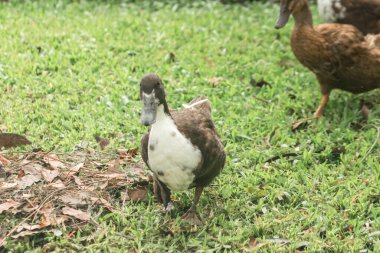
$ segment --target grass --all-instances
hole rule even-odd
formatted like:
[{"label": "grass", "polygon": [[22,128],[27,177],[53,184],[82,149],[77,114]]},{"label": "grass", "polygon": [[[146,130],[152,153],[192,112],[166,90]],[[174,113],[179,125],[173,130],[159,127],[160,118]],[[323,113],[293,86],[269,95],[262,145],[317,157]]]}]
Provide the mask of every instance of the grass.
[{"label": "grass", "polygon": [[[197,95],[207,95],[212,104],[214,121],[226,145],[228,157],[224,171],[202,197],[198,209],[206,224],[200,227],[192,227],[181,222],[180,217],[190,204],[192,191],[174,194],[177,210],[172,217],[161,213],[160,206],[150,193],[147,203],[131,203],[119,207],[117,212],[105,215],[93,214],[100,226],[96,231],[90,226],[71,238],[49,234],[42,238],[31,237],[22,241],[9,241],[4,249],[13,252],[52,250],[59,251],[125,251],[150,252],[227,251],[240,252],[248,249],[249,242],[278,238],[290,239],[290,243],[284,246],[273,243],[254,249],[264,252],[295,251],[300,242],[308,242],[307,251],[342,252],[379,251],[380,210],[379,199],[380,149],[378,144],[366,155],[376,140],[380,114],[379,90],[355,96],[341,91],[334,91],[323,118],[313,122],[305,129],[293,132],[290,127],[292,122],[312,115],[320,100],[319,87],[313,74],[299,64],[290,50],[289,39],[292,21],[285,29],[278,31],[273,28],[279,8],[275,5],[256,3],[244,5],[223,5],[217,2],[198,2],[186,4],[180,2],[152,3],[148,1],[112,2],[101,1],[81,2],[53,1],[27,2],[0,3],[0,128],[4,131],[25,134],[37,147],[58,152],[69,152],[78,142],[85,141],[97,149],[94,134],[113,137],[107,151],[112,152],[117,148],[139,146],[141,136],[146,130],[139,122],[138,82],[141,77],[148,72],[158,73],[165,83],[170,107],[177,108]],[[372,115],[364,124],[358,109],[360,98],[372,103]],[[265,165],[267,158],[287,153],[298,153],[296,157],[283,159]],[[252,78],[258,80],[263,79],[272,85],[257,89],[250,84]],[[212,85],[208,80],[214,77],[224,78],[218,85]],[[270,146],[265,142],[270,135]],[[254,97],[271,101],[266,103]],[[175,61],[169,56],[175,54]]]}]

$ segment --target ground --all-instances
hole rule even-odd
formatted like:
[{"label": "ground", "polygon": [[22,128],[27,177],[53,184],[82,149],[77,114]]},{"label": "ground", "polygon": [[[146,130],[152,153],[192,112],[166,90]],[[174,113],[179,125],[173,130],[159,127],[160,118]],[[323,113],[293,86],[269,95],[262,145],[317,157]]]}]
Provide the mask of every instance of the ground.
[{"label": "ground", "polygon": [[[274,26],[279,9],[277,5],[254,3],[244,5],[197,1],[191,4],[180,2],[128,1],[45,1],[0,3],[0,126],[1,130],[26,135],[34,144],[15,150],[27,151],[37,147],[58,153],[70,152],[76,144],[86,140],[94,148],[99,150],[94,134],[110,138],[111,142],[104,152],[112,153],[119,148],[134,148],[140,146],[140,138],[147,129],[139,123],[141,104],[138,100],[139,79],[146,73],[154,72],[162,76],[166,89],[170,108],[179,108],[194,97],[203,95],[208,97],[213,107],[213,119],[226,147],[228,158],[223,172],[206,190],[199,203],[198,211],[205,224],[201,226],[193,226],[183,223],[180,217],[191,204],[192,190],[174,194],[176,211],[167,216],[150,192],[146,201],[137,203],[129,202],[111,214],[91,213],[99,225],[96,230],[92,224],[68,238],[69,228],[61,235],[30,236],[22,240],[9,240],[2,250],[9,250],[14,252],[52,250],[92,252],[126,250],[139,252],[228,250],[237,252],[253,250],[275,252],[296,250],[338,252],[379,251],[380,211],[379,199],[380,149],[378,144],[380,121],[379,90],[359,95],[353,95],[340,91],[334,91],[323,118],[302,124],[299,128],[292,130],[292,122],[311,117],[321,97],[315,77],[296,60],[290,49],[289,36],[293,22],[289,23],[285,29],[277,31]],[[363,121],[359,108],[361,98],[365,100],[371,111],[370,119]],[[4,222],[11,217],[0,213],[0,222]],[[260,88],[257,84],[262,78],[267,84]],[[314,6],[315,22],[319,21]]]}]

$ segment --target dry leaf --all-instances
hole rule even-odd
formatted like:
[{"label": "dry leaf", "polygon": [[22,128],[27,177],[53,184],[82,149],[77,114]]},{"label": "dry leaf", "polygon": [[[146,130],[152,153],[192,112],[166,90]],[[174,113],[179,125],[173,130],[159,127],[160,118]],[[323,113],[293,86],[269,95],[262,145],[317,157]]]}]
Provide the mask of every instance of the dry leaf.
[{"label": "dry leaf", "polygon": [[4,157],[0,155],[0,166],[1,164],[5,166],[10,164],[10,161]]},{"label": "dry leaf", "polygon": [[41,181],[42,179],[41,175],[25,175],[25,176],[18,180],[18,185],[20,189],[24,189],[32,185],[37,182]]},{"label": "dry leaf", "polygon": [[60,197],[59,199],[64,203],[71,206],[83,206],[87,205],[90,202],[91,194],[92,196],[91,192],[87,191],[82,191],[78,192],[75,192],[66,194]]},{"label": "dry leaf", "polygon": [[83,184],[80,179],[79,177],[75,176],[73,176],[75,182],[78,186],[82,186]]},{"label": "dry leaf", "polygon": [[127,193],[129,198],[126,200],[137,201],[141,201],[145,200],[147,192],[146,188],[139,188],[135,189],[128,189]]},{"label": "dry leaf", "polygon": [[31,235],[47,232],[48,231],[34,230],[35,231],[31,230],[33,231],[25,230],[27,231],[23,231],[15,235],[11,236],[11,237],[15,239],[20,238]]},{"label": "dry leaf", "polygon": [[103,173],[101,174],[95,174],[94,177],[97,177],[111,179],[116,179],[123,180],[127,179],[127,178],[126,174],[118,173]]},{"label": "dry leaf", "polygon": [[16,182],[9,183],[7,182],[2,182],[4,183],[0,183],[0,189],[8,189],[17,187],[18,183]]},{"label": "dry leaf", "polygon": [[44,157],[44,161],[49,164],[50,167],[55,170],[62,169],[66,168],[65,164],[59,159],[58,155],[54,154],[49,154]]},{"label": "dry leaf", "polygon": [[74,209],[66,206],[62,208],[62,213],[76,218],[83,221],[87,221],[90,220],[90,216],[86,213],[80,210]]},{"label": "dry leaf", "polygon": [[3,147],[7,148],[14,147],[31,144],[31,142],[25,137],[17,134],[7,133],[0,133],[0,148]]},{"label": "dry leaf", "polygon": [[6,178],[6,171],[4,170],[2,165],[0,161],[0,178]]},{"label": "dry leaf", "polygon": [[364,100],[361,100],[360,103],[360,108],[364,121],[368,121],[369,117],[371,113],[371,112],[365,103]]},{"label": "dry leaf", "polygon": [[220,84],[224,79],[220,77],[212,77],[214,78],[209,78],[208,81],[210,83],[214,86],[216,86]]},{"label": "dry leaf", "polygon": [[304,129],[308,127],[309,124],[310,126],[311,121],[307,119],[302,119],[292,123],[292,131],[295,131]]},{"label": "dry leaf", "polygon": [[259,79],[261,80],[257,82],[256,80],[252,78],[250,81],[250,83],[252,86],[261,88],[268,85],[270,88],[271,86],[271,84],[262,79]]},{"label": "dry leaf", "polygon": [[59,174],[59,171],[57,170],[51,170],[43,169],[41,172],[42,176],[46,182],[47,181],[49,183],[53,181]]},{"label": "dry leaf", "polygon": [[117,158],[117,159],[109,161],[107,164],[107,165],[109,168],[110,169],[118,169],[120,166],[120,158]]},{"label": "dry leaf", "polygon": [[56,182],[51,183],[45,187],[51,187],[59,189],[62,189],[66,187],[61,180],[57,180]]},{"label": "dry leaf", "polygon": [[7,200],[7,201],[1,204],[0,205],[0,214],[5,211],[8,211],[9,209],[18,207],[20,204],[19,202],[12,200]]},{"label": "dry leaf", "polygon": [[104,138],[99,136],[95,136],[96,141],[98,142],[101,148],[101,150],[104,150],[106,146],[108,146],[110,142],[107,138]]},{"label": "dry leaf", "polygon": [[75,167],[70,168],[68,172],[65,172],[65,176],[68,177],[72,176],[78,173],[80,170],[84,165],[84,163],[80,163],[74,166]]}]

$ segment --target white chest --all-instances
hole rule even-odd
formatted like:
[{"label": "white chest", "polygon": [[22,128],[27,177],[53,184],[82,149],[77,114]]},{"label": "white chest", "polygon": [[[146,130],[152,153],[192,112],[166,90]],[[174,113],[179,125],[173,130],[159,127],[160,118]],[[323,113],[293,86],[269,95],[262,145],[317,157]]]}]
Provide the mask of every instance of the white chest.
[{"label": "white chest", "polygon": [[201,153],[199,149],[192,145],[192,143],[184,136],[179,132],[173,121],[169,116],[166,115],[161,118],[157,118],[157,122],[153,124],[150,133],[148,147],[148,159],[151,170],[155,173],[157,177],[171,189],[178,191],[188,189],[194,178],[193,170],[197,168],[201,160]]}]

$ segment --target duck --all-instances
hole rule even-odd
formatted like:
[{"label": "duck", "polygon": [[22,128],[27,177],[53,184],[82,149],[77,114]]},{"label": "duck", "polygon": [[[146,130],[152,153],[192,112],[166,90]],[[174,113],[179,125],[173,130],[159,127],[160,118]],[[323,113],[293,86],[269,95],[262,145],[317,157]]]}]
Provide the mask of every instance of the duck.
[{"label": "duck", "polygon": [[318,10],[321,18],[327,22],[331,22],[345,24],[350,24],[355,26],[364,34],[376,34],[380,33],[380,0],[318,0]]},{"label": "duck", "polygon": [[141,124],[151,127],[141,140],[141,152],[143,161],[152,172],[153,176],[153,191],[158,200],[163,203],[165,209],[171,210],[173,206],[171,200],[171,191],[182,191],[195,188],[194,198],[191,206],[181,218],[199,226],[202,222],[195,210],[203,191],[220,173],[225,165],[226,157],[224,146],[211,118],[211,105],[206,97],[195,98],[182,110],[175,111],[169,109],[166,99],[166,94],[162,80],[157,74],[152,73],[143,76],[140,82],[140,99],[143,105],[141,116]]},{"label": "duck", "polygon": [[370,91],[375,89],[380,88],[380,35],[368,35],[364,36],[358,29],[351,25],[343,24],[322,24],[314,27],[311,12],[307,0],[281,0],[280,5],[280,14],[276,24],[275,28],[279,29],[285,26],[289,19],[290,15],[294,16],[295,22],[291,37],[291,47],[294,54],[301,64],[302,64],[314,73],[320,85],[322,96],[321,101],[314,115],[314,118],[319,118],[328,102],[330,94],[333,89],[338,89],[350,92],[356,94]]}]

